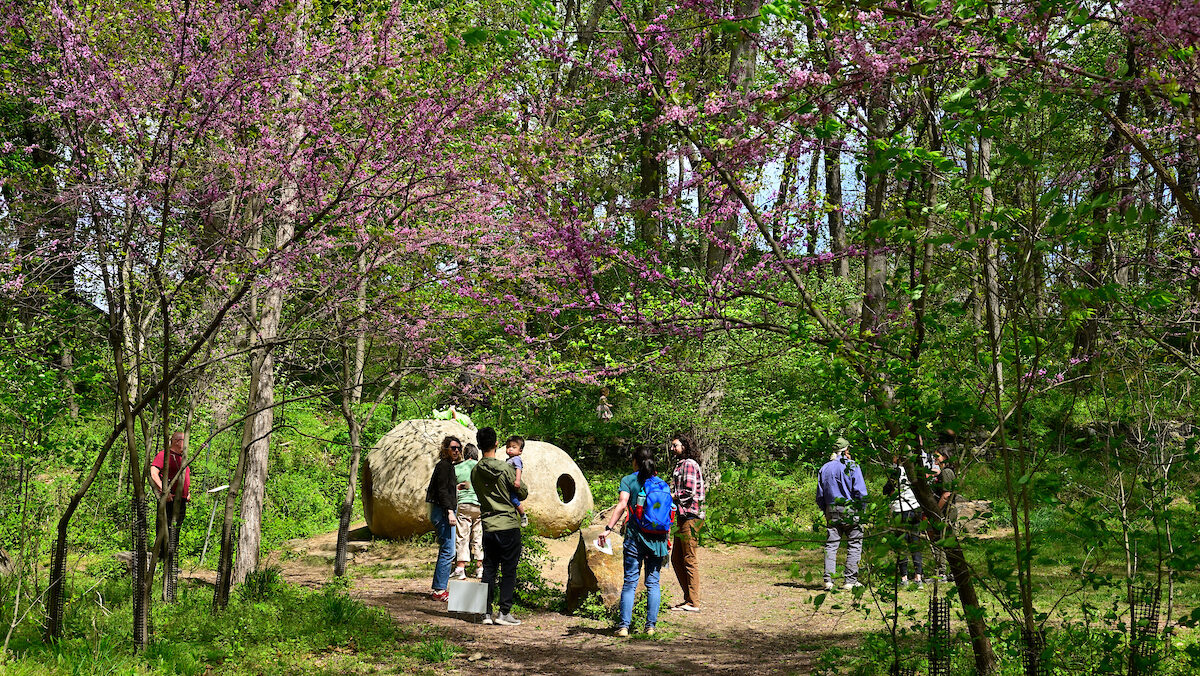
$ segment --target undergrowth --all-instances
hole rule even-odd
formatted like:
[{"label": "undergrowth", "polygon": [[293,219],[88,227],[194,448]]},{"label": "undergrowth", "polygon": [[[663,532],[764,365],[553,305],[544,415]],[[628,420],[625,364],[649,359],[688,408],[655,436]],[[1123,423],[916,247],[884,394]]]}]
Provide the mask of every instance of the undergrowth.
[{"label": "undergrowth", "polygon": [[58,644],[46,643],[28,629],[14,638],[6,664],[0,657],[0,672],[13,676],[68,673],[81,675],[96,674],[341,674],[350,672],[400,669],[448,661],[461,649],[428,627],[411,628],[397,625],[383,609],[369,607],[347,595],[345,582],[336,582],[315,591],[283,582],[272,569],[260,572],[241,588],[224,611],[212,612],[212,588],[187,584],[181,587],[177,604],[156,603],[153,610],[154,642],[143,653],[133,654],[128,636],[132,623],[129,579],[113,578],[98,585],[91,598],[77,598],[69,609],[64,637]]}]

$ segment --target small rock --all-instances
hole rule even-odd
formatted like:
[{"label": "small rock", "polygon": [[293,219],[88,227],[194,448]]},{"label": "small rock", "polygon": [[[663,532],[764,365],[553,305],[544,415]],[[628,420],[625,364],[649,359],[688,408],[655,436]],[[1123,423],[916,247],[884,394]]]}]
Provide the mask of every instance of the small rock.
[{"label": "small rock", "polygon": [[480,660],[484,657],[482,652],[475,652],[467,658],[469,662],[475,662]]}]

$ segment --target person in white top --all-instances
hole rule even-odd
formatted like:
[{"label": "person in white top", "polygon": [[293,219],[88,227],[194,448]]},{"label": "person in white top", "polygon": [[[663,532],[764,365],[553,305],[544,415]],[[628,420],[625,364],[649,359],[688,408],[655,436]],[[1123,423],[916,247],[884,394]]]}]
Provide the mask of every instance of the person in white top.
[{"label": "person in white top", "polygon": [[914,581],[919,587],[923,586],[923,560],[921,539],[919,535],[922,514],[920,506],[914,494],[907,474],[898,456],[893,456],[892,474],[884,491],[885,495],[895,495],[891,505],[891,510],[903,533],[903,545],[897,550],[898,570],[901,585],[908,585],[909,560],[911,556],[913,570],[915,574]]}]

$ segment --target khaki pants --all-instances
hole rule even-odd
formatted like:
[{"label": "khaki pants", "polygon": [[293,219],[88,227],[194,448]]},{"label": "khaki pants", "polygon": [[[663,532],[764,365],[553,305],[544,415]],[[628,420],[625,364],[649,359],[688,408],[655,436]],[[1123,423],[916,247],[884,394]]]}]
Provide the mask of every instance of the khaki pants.
[{"label": "khaki pants", "polygon": [[702,519],[691,518],[680,522],[673,544],[671,556],[672,565],[684,594],[684,602],[696,607],[699,602],[698,534],[704,523]]},{"label": "khaki pants", "polygon": [[460,504],[457,510],[456,543],[457,561],[461,563],[470,562],[472,554],[476,562],[482,561],[484,557],[482,544],[483,530],[480,507],[472,504]]}]

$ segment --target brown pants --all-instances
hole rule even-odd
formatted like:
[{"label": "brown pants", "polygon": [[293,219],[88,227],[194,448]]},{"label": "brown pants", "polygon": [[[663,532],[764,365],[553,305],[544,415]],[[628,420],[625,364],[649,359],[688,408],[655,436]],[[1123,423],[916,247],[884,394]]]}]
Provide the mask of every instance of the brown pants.
[{"label": "brown pants", "polygon": [[684,602],[694,606],[698,606],[699,600],[698,534],[704,523],[702,519],[693,518],[680,521],[673,544],[671,556],[672,564],[684,594]]}]

